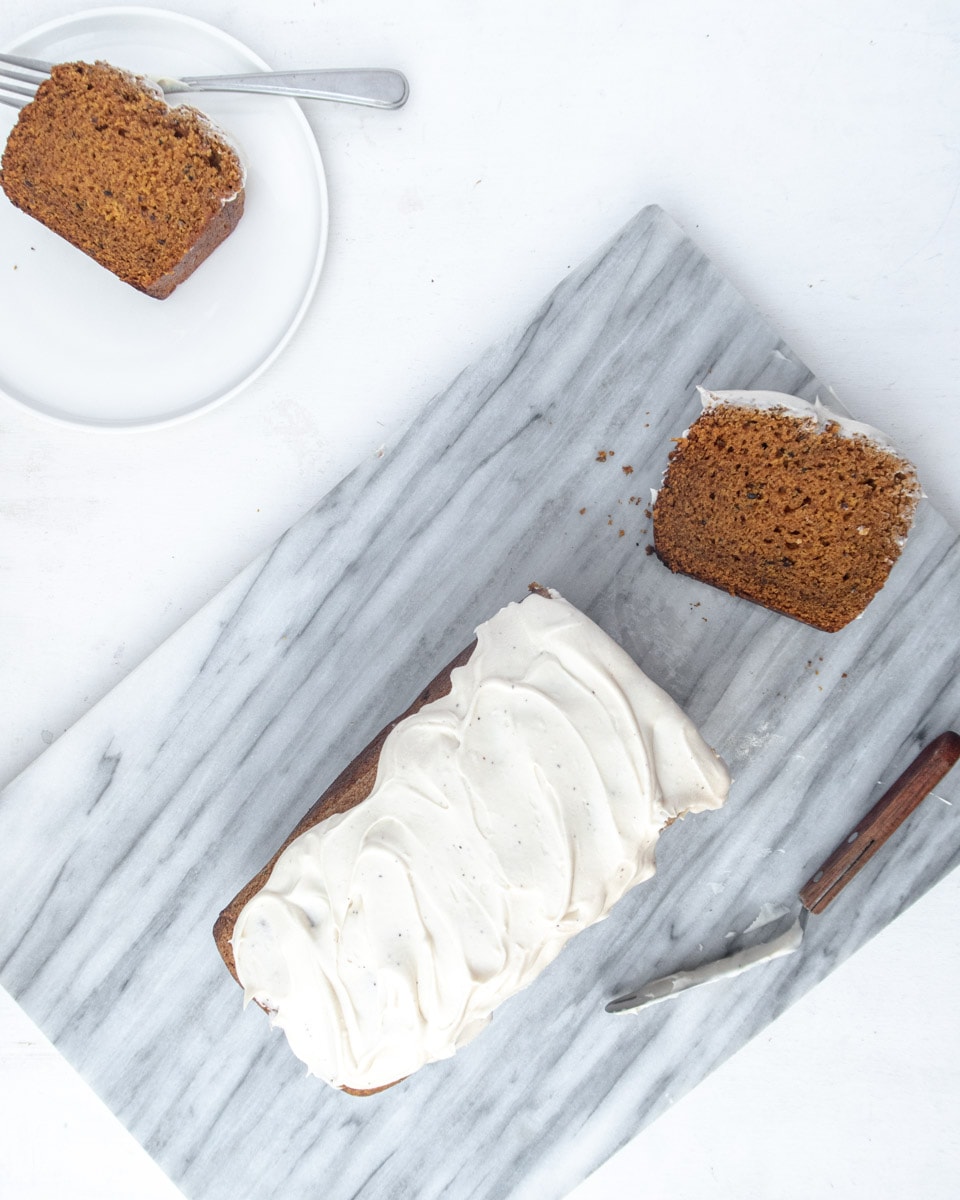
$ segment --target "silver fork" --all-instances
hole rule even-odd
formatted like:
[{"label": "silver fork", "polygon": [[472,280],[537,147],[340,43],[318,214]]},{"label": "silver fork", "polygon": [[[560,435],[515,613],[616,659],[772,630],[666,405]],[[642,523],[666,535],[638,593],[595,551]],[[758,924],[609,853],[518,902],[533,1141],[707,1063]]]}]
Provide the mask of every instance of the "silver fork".
[{"label": "silver fork", "polygon": [[[146,76],[167,95],[188,92],[247,92],[342,102],[386,109],[397,109],[405,105],[409,92],[408,81],[400,71],[389,69],[319,69],[212,76],[193,76],[178,78]],[[18,108],[24,107],[33,97],[39,84],[50,75],[51,63],[21,56],[0,54],[0,102]]]}]

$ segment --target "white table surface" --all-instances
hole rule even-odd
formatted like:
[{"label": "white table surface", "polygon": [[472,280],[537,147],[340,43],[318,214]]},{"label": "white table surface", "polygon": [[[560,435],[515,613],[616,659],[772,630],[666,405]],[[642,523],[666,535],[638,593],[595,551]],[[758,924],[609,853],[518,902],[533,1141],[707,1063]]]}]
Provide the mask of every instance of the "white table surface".
[{"label": "white table surface", "polygon": [[[308,112],[326,164],[331,200],[330,248],[318,291],[301,329],[274,367],[230,403],[178,426],[152,432],[110,433],[69,429],[0,401],[0,784],[13,777],[359,460],[388,446],[421,405],[646,202],[663,204],[857,416],[885,429],[919,466],[930,500],[960,527],[960,423],[954,394],[960,344],[960,8],[949,0],[809,2],[635,2],[380,0],[185,0],[174,8],[223,27],[277,66],[395,64],[410,76],[412,99],[398,114],[315,104]],[[960,878],[952,876],[573,1193],[578,1200],[609,1196],[794,1198],[825,1191],[844,1197],[954,1196],[959,1163],[960,1031],[954,1012],[960,981]],[[178,1193],[7,996],[0,992],[0,1196],[53,1197],[170,1199]],[[0,15],[0,41],[74,9],[66,0],[7,0]]]}]

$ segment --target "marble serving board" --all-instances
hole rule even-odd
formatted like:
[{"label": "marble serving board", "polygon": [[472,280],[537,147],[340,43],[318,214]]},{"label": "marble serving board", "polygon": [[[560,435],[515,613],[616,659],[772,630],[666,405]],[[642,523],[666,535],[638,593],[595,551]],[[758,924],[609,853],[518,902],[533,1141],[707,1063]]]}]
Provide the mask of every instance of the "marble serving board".
[{"label": "marble serving board", "polygon": [[[766,902],[787,901],[848,827],[930,736],[960,721],[960,541],[926,502],[893,577],[863,619],[829,636],[670,573],[646,551],[652,537],[646,509],[672,442],[698,411],[695,386],[780,389],[811,397],[821,388],[811,373],[661,209],[646,208],[597,255],[563,281],[532,316],[428,405],[396,447],[356,470],[0,795],[0,979],[191,1200],[279,1197],[559,1197],[955,865],[960,857],[960,778],[950,776],[831,909],[811,923],[801,954],[627,1018],[604,1014],[606,1000],[651,976],[720,953]],[[501,1007],[488,1031],[461,1052],[374,1098],[354,1099],[308,1077],[257,1008],[241,1011],[241,994],[222,966],[209,931],[218,912],[349,759],[470,639],[475,625],[536,581],[554,586],[603,625],[693,716],[733,770],[728,808],[674,825],[661,839],[658,874],[572,943],[533,986]]]}]

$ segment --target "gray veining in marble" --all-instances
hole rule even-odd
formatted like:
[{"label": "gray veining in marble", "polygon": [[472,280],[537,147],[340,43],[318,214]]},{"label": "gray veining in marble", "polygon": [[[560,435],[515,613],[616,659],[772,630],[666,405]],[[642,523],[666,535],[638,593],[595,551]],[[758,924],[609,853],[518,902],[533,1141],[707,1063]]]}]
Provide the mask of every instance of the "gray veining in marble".
[{"label": "gray veining in marble", "polygon": [[[549,1197],[563,1194],[955,865],[960,857],[960,778],[949,778],[919,811],[831,909],[811,922],[802,953],[630,1018],[605,1015],[604,1001],[646,978],[721,952],[766,901],[789,900],[826,852],[925,740],[960,720],[960,541],[927,504],[886,588],[862,619],[835,636],[818,632],[667,572],[645,549],[651,537],[645,509],[674,437],[698,411],[694,387],[771,388],[813,396],[818,381],[663,212],[649,207],[546,299],[537,314],[433,400],[394,450],[354,472],[0,795],[0,979],[192,1200],[255,1197]],[[599,621],[688,709],[730,764],[736,780],[727,809],[675,825],[662,838],[658,874],[572,943],[536,984],[504,1005],[485,1034],[455,1057],[372,1099],[352,1099],[308,1078],[258,1010],[245,1012],[209,936],[216,914],[347,761],[471,638],[473,627],[534,580],[554,586]]]}]

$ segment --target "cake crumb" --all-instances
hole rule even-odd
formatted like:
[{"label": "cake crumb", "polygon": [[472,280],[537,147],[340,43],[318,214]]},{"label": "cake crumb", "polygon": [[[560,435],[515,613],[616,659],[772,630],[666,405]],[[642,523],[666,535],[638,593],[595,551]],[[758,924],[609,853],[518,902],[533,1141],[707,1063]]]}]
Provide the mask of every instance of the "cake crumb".
[{"label": "cake crumb", "polygon": [[648,544],[645,548],[645,552],[647,556],[652,556],[655,552],[655,548],[652,544]]},{"label": "cake crumb", "polygon": [[628,476],[632,474],[634,469],[633,469],[632,465],[625,465],[620,468],[624,474]]}]

